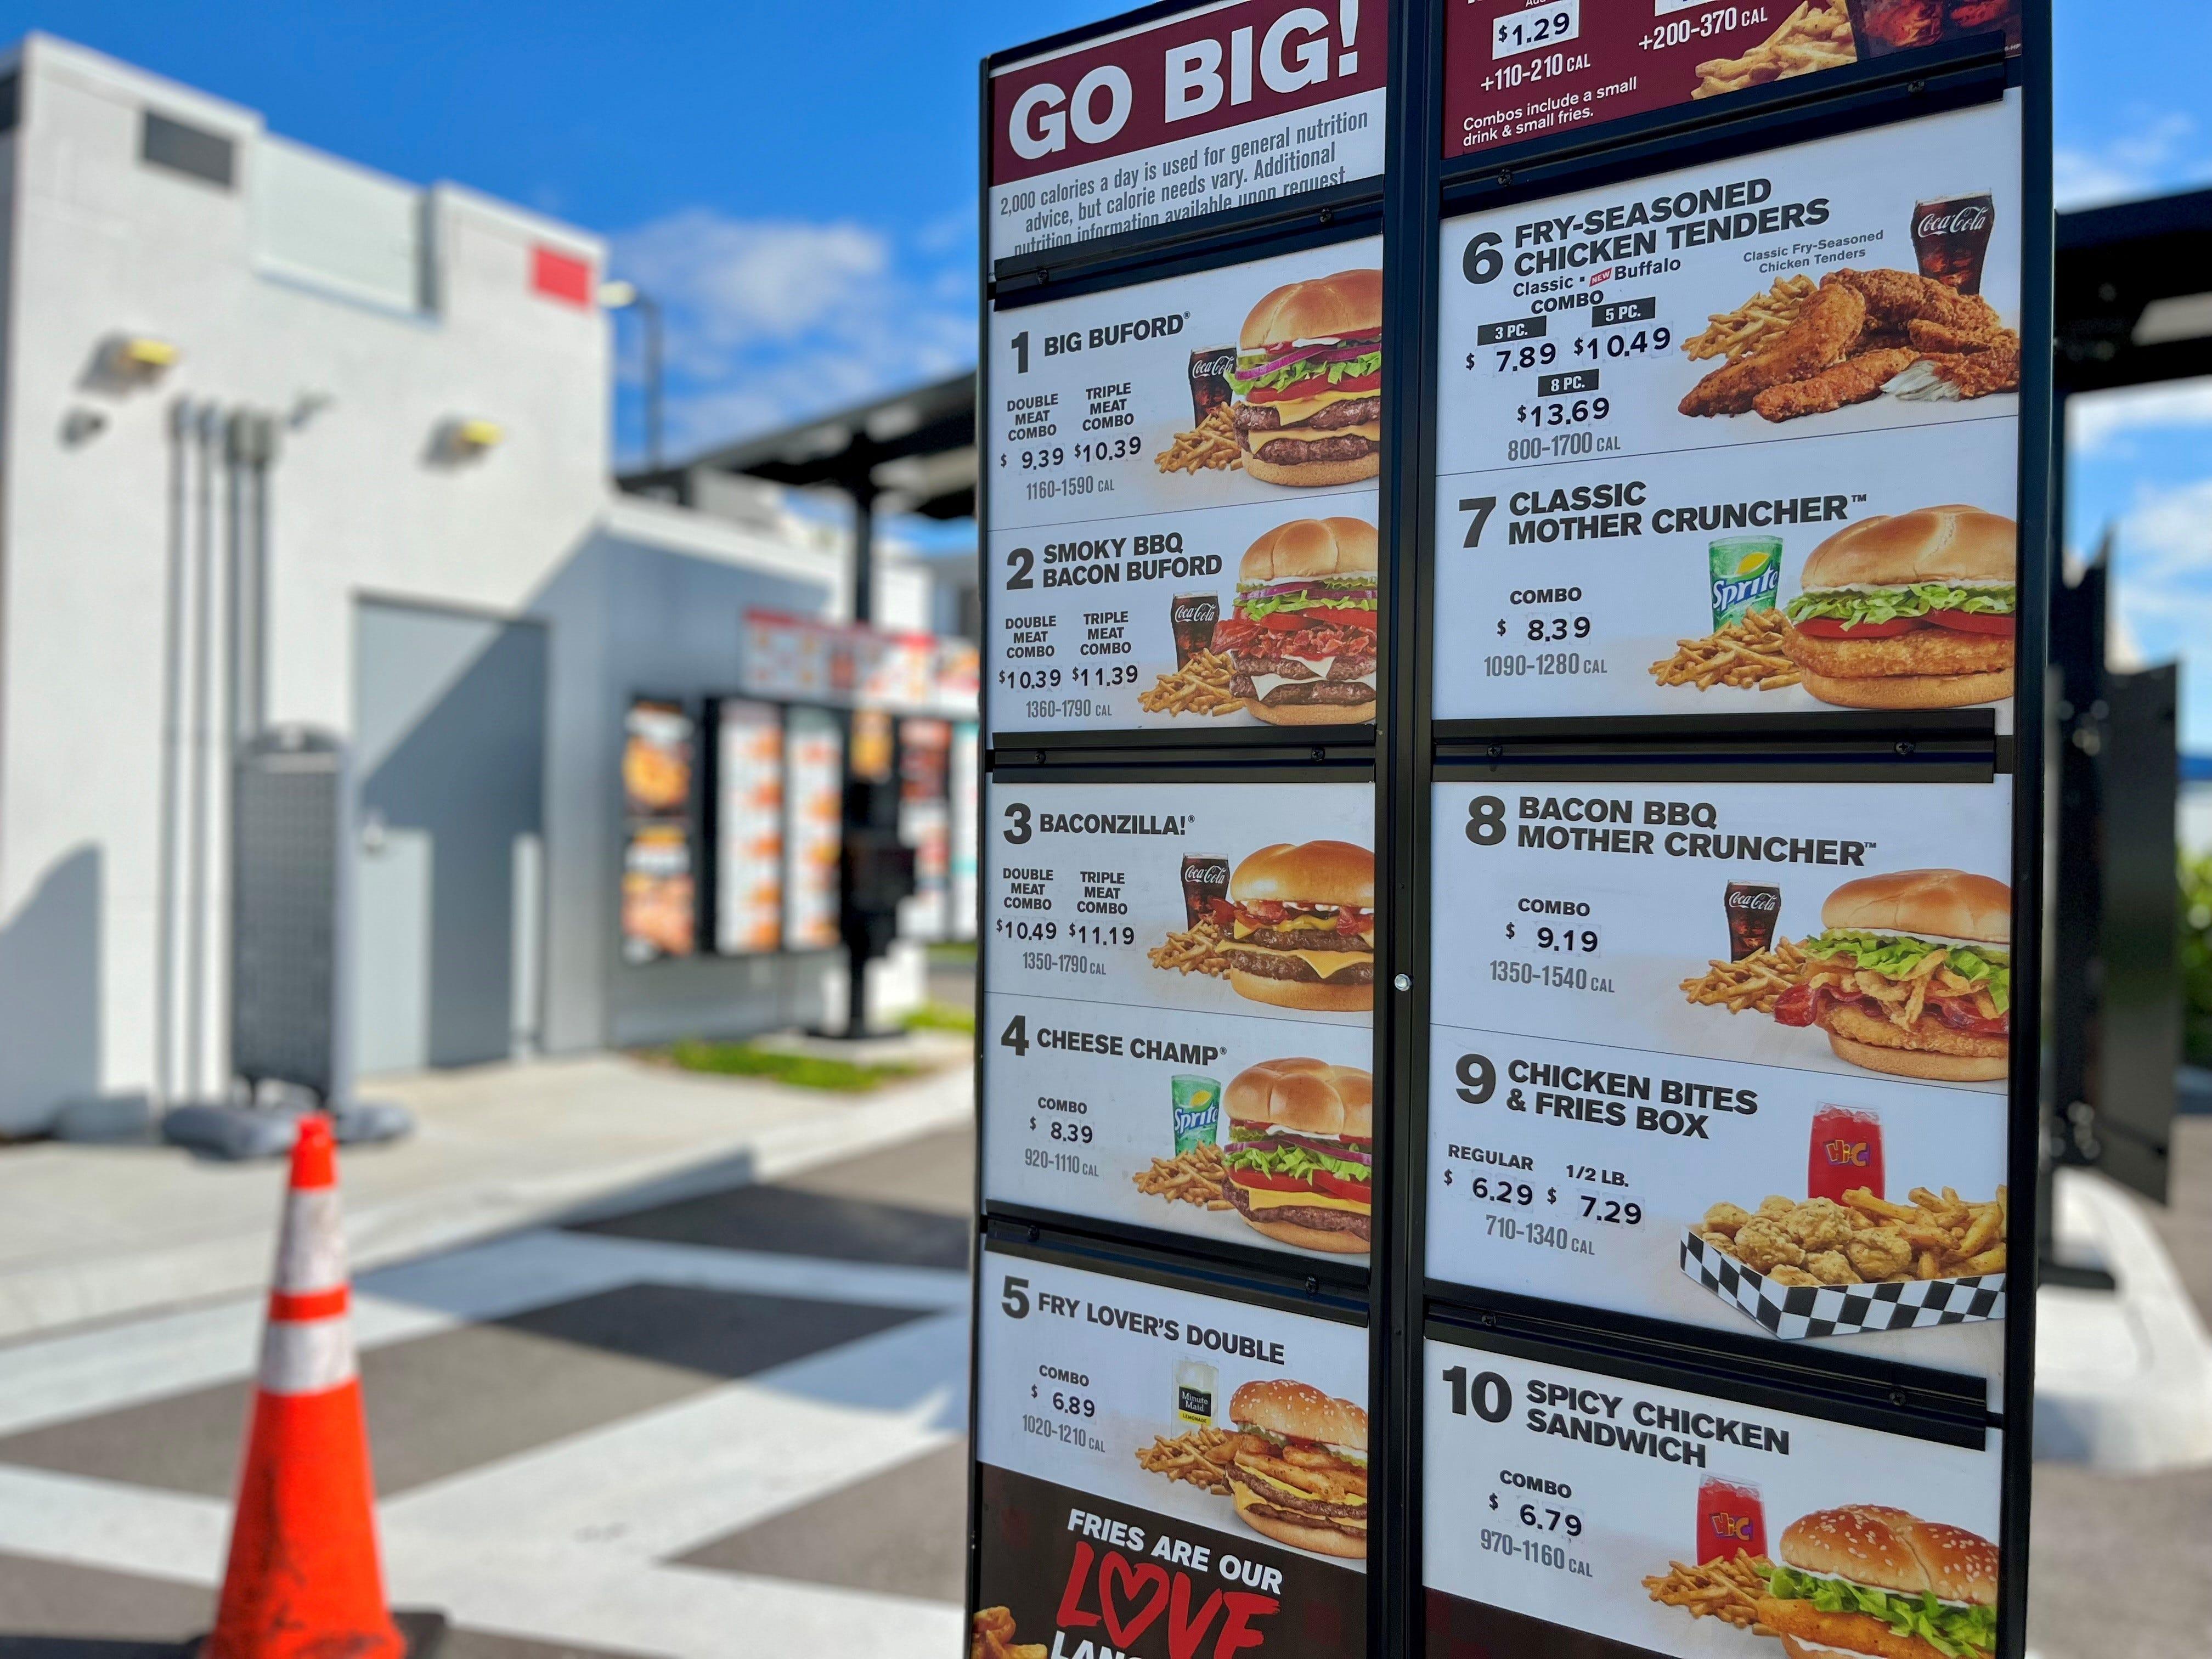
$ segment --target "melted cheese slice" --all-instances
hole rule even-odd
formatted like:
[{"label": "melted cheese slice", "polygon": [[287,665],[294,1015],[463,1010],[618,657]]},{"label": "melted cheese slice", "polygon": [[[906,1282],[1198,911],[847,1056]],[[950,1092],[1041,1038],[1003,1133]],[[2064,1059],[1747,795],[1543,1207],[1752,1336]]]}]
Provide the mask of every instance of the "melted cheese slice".
[{"label": "melted cheese slice", "polygon": [[1290,1207],[1334,1209],[1361,1214],[1371,1213],[1371,1201],[1358,1201],[1314,1192],[1300,1193],[1269,1190],[1246,1188],[1243,1189],[1252,1210],[1256,1212],[1276,1208]]},{"label": "melted cheese slice", "polygon": [[1316,950],[1286,951],[1243,941],[1243,948],[1273,955],[1294,957],[1305,962],[1322,980],[1348,965],[1373,963],[1372,952],[1332,951]]},{"label": "melted cheese slice", "polygon": [[1370,390],[1349,392],[1336,391],[1324,392],[1311,397],[1266,403],[1261,406],[1273,408],[1279,411],[1280,420],[1284,426],[1308,419],[1332,404],[1352,400],[1376,398],[1381,395],[1378,390]]}]

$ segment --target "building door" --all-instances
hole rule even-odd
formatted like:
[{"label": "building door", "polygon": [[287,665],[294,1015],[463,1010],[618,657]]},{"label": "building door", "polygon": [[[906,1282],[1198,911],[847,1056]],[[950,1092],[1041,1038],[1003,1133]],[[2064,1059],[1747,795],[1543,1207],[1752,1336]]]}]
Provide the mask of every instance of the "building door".
[{"label": "building door", "polygon": [[535,1047],[538,1010],[547,639],[542,625],[385,601],[360,601],[356,614],[356,850],[355,1009],[359,1069],[369,1072],[459,1065],[505,1058]]}]

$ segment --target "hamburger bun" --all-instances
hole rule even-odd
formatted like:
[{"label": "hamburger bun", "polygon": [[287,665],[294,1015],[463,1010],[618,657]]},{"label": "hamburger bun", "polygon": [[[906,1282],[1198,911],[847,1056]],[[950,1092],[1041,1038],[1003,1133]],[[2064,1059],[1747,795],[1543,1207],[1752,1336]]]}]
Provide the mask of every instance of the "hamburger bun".
[{"label": "hamburger bun", "polygon": [[1223,1106],[1231,1121],[1268,1124],[1295,1133],[1359,1138],[1371,1137],[1372,1078],[1368,1071],[1302,1056],[1266,1060],[1242,1071],[1227,1085]]},{"label": "hamburger bun", "polygon": [[1239,863],[1231,875],[1228,895],[1234,902],[1276,902],[1372,908],[1374,902],[1374,858],[1370,849],[1336,840],[1321,840],[1303,843],[1277,843],[1256,850]]},{"label": "hamburger bun", "polygon": [[1240,1517],[1253,1529],[1280,1542],[1317,1553],[1347,1559],[1364,1559],[1367,1554],[1365,1532],[1347,1533],[1333,1527],[1293,1523],[1274,1516],[1260,1515],[1240,1508]]},{"label": "hamburger bun", "polygon": [[1316,1228],[1280,1219],[1259,1218],[1239,1210],[1242,1218],[1256,1231],[1277,1242],[1314,1252],[1365,1255],[1370,1249],[1370,1231]]},{"label": "hamburger bun", "polygon": [[1263,483],[1298,487],[1321,487],[1343,485],[1376,477],[1379,475],[1380,453],[1372,451],[1364,455],[1348,459],[1280,465],[1261,459],[1249,452],[1243,457],[1243,470],[1247,476]]},{"label": "hamburger bun", "polygon": [[1307,1440],[1363,1453],[1367,1449],[1368,1413],[1352,1401],[1333,1397],[1310,1384],[1279,1377],[1250,1381],[1239,1387],[1230,1400],[1228,1416],[1232,1422],[1262,1429],[1284,1437]]},{"label": "hamburger bun", "polygon": [[[1855,1066],[1887,1074],[1943,1081],[1989,1081],[2003,1079],[2008,1073],[2008,1060],[2005,1052],[1991,1056],[1971,1056],[1928,1050],[1875,1045],[1851,1040],[1830,1029],[1827,1033],[1834,1054]],[[1962,1042],[1992,1044],[2002,1050],[2006,1046],[2002,1040],[1963,1037]]]},{"label": "hamburger bun", "polygon": [[1373,722],[1376,717],[1376,702],[1371,698],[1363,702],[1333,704],[1305,703],[1270,706],[1255,698],[1246,700],[1245,708],[1263,722],[1284,726],[1327,725],[1331,726],[1351,726]]},{"label": "hamburger bun", "polygon": [[1346,270],[1282,285],[1266,295],[1248,314],[1240,336],[1240,349],[1249,351],[1267,345],[1337,337],[1380,330],[1382,320],[1382,274],[1377,268]]},{"label": "hamburger bun", "polygon": [[2013,669],[1960,675],[1874,675],[1850,678],[1828,677],[1805,667],[1800,663],[1800,683],[1811,696],[1834,706],[1874,709],[1937,708],[1969,706],[2001,701],[2014,696],[2014,679]]},{"label": "hamburger bun", "polygon": [[1964,504],[1946,504],[1862,520],[1824,540],[1808,557],[1799,577],[1803,589],[1901,586],[1938,581],[1960,585],[2011,584],[2017,579],[2018,529],[2013,519]]},{"label": "hamburger bun", "polygon": [[1247,999],[1275,1006],[1318,1012],[1364,1012],[1372,1007],[1373,988],[1371,981],[1339,984],[1319,981],[1279,979],[1231,968],[1228,976],[1231,989]]},{"label": "hamburger bun", "polygon": [[[1805,1515],[1784,1531],[1776,1553],[1789,1566],[1914,1597],[1931,1593],[1940,1600],[1978,1606],[1995,1605],[1999,1559],[1993,1543],[1962,1528],[1922,1520],[1903,1510],[1881,1505],[1850,1505]],[[1939,1650],[1918,1637],[1896,1633],[1884,1619],[1857,1612],[1822,1612],[1808,1600],[1767,1595],[1758,1601],[1759,1619],[1778,1634],[1791,1659],[1827,1659],[1824,1650],[1869,1655],[1873,1659],[1943,1659]]]},{"label": "hamburger bun", "polygon": [[1378,573],[1378,533],[1372,523],[1353,517],[1293,520],[1267,531],[1253,543],[1239,562],[1238,582],[1259,584],[1306,578],[1351,575],[1376,576]]},{"label": "hamburger bun", "polygon": [[1921,869],[1892,872],[1851,880],[1834,888],[1822,906],[1821,919],[1824,928],[1937,936],[1983,942],[2002,947],[2009,944],[2012,893],[2009,885],[1991,878],[1954,869]]}]

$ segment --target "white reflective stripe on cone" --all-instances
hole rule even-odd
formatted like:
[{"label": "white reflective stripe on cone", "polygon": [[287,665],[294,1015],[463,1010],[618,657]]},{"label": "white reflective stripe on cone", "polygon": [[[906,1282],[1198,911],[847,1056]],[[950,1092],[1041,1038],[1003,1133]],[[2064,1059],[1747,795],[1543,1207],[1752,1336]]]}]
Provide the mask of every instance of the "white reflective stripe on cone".
[{"label": "white reflective stripe on cone", "polygon": [[345,1283],[347,1268],[338,1188],[334,1187],[294,1191],[289,1193],[278,1249],[272,1289],[299,1294],[335,1288]]},{"label": "white reflective stripe on cone", "polygon": [[349,1319],[342,1316],[307,1322],[271,1322],[264,1330],[259,1382],[262,1389],[269,1394],[293,1395],[325,1392],[354,1380],[357,1374]]}]

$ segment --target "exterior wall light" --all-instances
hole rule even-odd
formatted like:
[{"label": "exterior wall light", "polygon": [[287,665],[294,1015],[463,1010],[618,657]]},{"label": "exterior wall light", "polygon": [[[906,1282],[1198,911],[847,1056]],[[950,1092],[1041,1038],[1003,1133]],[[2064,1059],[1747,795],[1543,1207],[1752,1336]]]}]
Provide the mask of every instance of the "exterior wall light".
[{"label": "exterior wall light", "polygon": [[495,421],[477,416],[454,416],[442,423],[433,447],[437,457],[453,463],[478,459],[504,441],[504,428]]}]

